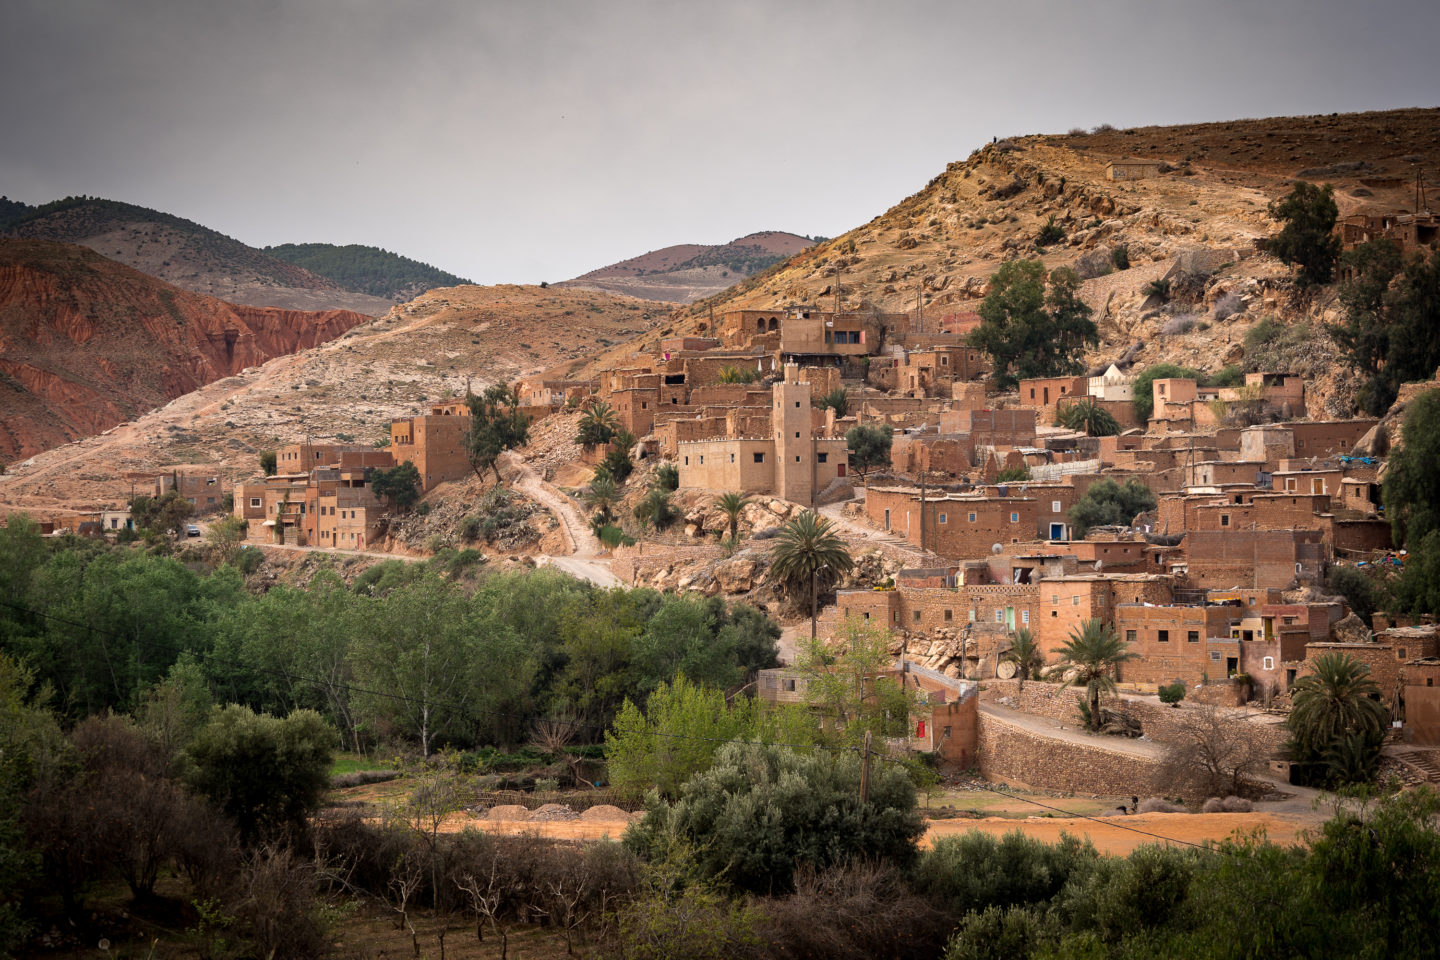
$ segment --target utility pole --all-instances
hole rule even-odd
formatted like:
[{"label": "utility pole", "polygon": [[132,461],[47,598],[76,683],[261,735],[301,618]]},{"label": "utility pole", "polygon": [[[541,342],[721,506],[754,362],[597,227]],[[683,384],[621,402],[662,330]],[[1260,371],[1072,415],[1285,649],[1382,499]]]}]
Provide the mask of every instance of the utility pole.
[{"label": "utility pole", "polygon": [[868,796],[870,765],[872,733],[867,729],[865,733],[862,751],[862,761],[860,781],[860,800],[862,804],[868,803]]}]

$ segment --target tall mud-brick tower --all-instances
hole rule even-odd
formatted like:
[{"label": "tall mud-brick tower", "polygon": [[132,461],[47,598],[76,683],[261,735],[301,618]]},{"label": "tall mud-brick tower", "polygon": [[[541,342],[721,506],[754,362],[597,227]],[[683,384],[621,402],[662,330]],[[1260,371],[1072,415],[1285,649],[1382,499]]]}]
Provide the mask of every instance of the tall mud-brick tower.
[{"label": "tall mud-brick tower", "polygon": [[776,494],[782,499],[806,505],[813,505],[815,465],[812,433],[811,384],[799,381],[798,364],[786,363],[784,370],[784,380],[773,385],[772,427],[774,431],[776,464],[774,473]]}]

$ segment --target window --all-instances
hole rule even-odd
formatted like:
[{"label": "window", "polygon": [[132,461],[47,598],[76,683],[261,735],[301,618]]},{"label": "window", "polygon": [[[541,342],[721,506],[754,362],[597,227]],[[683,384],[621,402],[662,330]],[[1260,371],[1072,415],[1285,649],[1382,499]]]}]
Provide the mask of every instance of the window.
[{"label": "window", "polygon": [[943,618],[945,622],[951,622],[953,619],[953,611],[950,609],[945,609],[943,613]]},{"label": "window", "polygon": [[729,456],[729,462],[734,463],[736,459],[736,455],[732,452]]},{"label": "window", "polygon": [[262,505],[262,499],[258,497],[253,497],[249,499],[249,504],[251,508],[260,508]]},{"label": "window", "polygon": [[795,401],[794,406],[798,409],[801,405],[799,401]]},{"label": "window", "polygon": [[1192,630],[1187,632],[1187,643],[1198,643],[1199,639],[1199,631]]},{"label": "window", "polygon": [[1127,643],[1135,643],[1137,638],[1137,631],[1132,629],[1133,630],[1126,630],[1125,635],[1125,639]]},{"label": "window", "polygon": [[939,514],[938,521],[941,524],[947,524],[947,514],[943,512]]},{"label": "window", "polygon": [[975,622],[977,619],[977,612],[973,609],[969,611],[968,618],[969,622]]},{"label": "window", "polygon": [[1051,601],[1052,605],[1058,605],[1058,594],[1052,594]]},{"label": "window", "polygon": [[1021,621],[1023,625],[1028,625],[1030,621],[1030,614],[1028,610],[1021,610]]},{"label": "window", "polygon": [[1079,606],[1080,602],[1080,596],[1076,595],[1072,597],[1072,606]]},{"label": "window", "polygon": [[918,624],[921,620],[921,611],[917,609],[918,610],[913,611],[913,621]]},{"label": "window", "polygon": [[1004,611],[1001,609],[997,609],[995,612],[995,623],[1004,623]]},{"label": "window", "polygon": [[1226,514],[1221,514],[1220,519],[1220,525],[1223,527],[1228,527],[1230,524],[1230,515]]},{"label": "window", "polygon": [[794,435],[796,439],[800,439],[800,432],[796,431]]},{"label": "window", "polygon": [[1274,669],[1274,658],[1268,656],[1263,658],[1263,669],[1268,671]]},{"label": "window", "polygon": [[1157,641],[1160,643],[1169,643],[1169,631],[1165,629],[1157,630]]},{"label": "window", "polygon": [[704,455],[700,455],[699,458],[699,465],[703,465],[704,463]]},{"label": "window", "polygon": [[684,465],[689,465],[689,459],[688,455],[684,457]]},{"label": "window", "polygon": [[753,454],[753,463],[765,463],[765,454],[762,452],[757,452]]},{"label": "window", "polygon": [[796,455],[794,459],[796,463],[800,463],[802,458],[798,455]]},{"label": "window", "polygon": [[1057,500],[1052,501],[1052,512],[1057,513],[1062,512],[1062,506],[1061,501]]},{"label": "window", "polygon": [[1398,648],[1397,653],[1397,659],[1402,661],[1407,659],[1407,652],[1406,648]]},{"label": "window", "polygon": [[968,521],[971,523],[975,523],[977,519],[977,514],[974,512],[970,512],[968,515]]},{"label": "window", "polygon": [[828,462],[828,453],[817,453],[817,462],[823,464]]},{"label": "window", "polygon": [[1221,659],[1221,653],[1218,651],[1212,651],[1210,654],[1210,658],[1212,661],[1219,662]]},{"label": "window", "polygon": [[1011,512],[1010,517],[1010,522],[1015,523],[1019,522],[1020,516],[1018,512]]}]

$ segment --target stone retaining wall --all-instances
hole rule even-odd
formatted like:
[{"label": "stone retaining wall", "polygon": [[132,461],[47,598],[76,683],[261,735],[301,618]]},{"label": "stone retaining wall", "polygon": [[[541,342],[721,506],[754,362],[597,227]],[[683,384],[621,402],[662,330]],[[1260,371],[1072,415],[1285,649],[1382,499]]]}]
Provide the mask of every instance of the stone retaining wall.
[{"label": "stone retaining wall", "polygon": [[1026,788],[1088,795],[1121,797],[1146,796],[1165,792],[1159,777],[1160,762],[1155,759],[1126,755],[1034,732],[997,717],[980,713],[977,740],[979,770],[988,779]]}]

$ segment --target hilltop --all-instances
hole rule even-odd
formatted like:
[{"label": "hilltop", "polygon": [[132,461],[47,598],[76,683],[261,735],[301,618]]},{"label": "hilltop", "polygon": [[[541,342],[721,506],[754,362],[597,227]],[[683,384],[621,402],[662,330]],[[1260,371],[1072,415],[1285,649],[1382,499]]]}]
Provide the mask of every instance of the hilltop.
[{"label": "hilltop", "polygon": [[686,303],[715,294],[813,245],[812,238],[776,231],[765,231],[751,234],[720,245],[683,244],[667,247],[600,268],[556,285],[607,291],[662,301]]},{"label": "hilltop", "polygon": [[254,473],[258,451],[297,441],[373,442],[388,437],[390,420],[419,412],[427,402],[462,395],[470,382],[476,388],[581,359],[597,347],[634,339],[667,319],[669,306],[596,292],[504,285],[491,287],[465,286],[433,290],[320,346],[242,369],[100,436],[92,436],[12,465],[0,481],[0,514],[15,509],[88,509],[129,499],[123,472],[151,470],[174,464],[207,463],[239,479]]},{"label": "hilltop", "polygon": [[119,424],[204,385],[270,359],[328,341],[368,319],[357,313],[344,311],[306,312],[235,305],[174,287],[80,246],[33,240],[0,240],[0,449],[5,460],[22,457]]},{"label": "hilltop", "polygon": [[[1288,350],[1271,351],[1266,361],[1294,365],[1297,372],[1323,377],[1314,390],[1315,412],[1346,410],[1354,393],[1345,375],[1331,372],[1335,353],[1322,325],[1336,316],[1333,299],[1301,302],[1288,297],[1288,268],[1257,253],[1257,243],[1277,229],[1266,208],[1298,178],[1334,184],[1341,215],[1412,209],[1415,169],[1424,170],[1433,185],[1440,170],[1440,109],[1415,109],[1372,113],[1282,118],[1018,137],[986,145],[944,171],[881,216],[824,243],[817,244],[683,311],[670,332],[704,332],[712,311],[837,303],[843,311],[916,311],[918,298],[923,324],[975,310],[993,273],[1008,259],[1041,259],[1048,268],[1075,267],[1086,280],[1082,291],[1101,327],[1102,341],[1086,358],[1095,367],[1124,357],[1143,364],[1169,360],[1211,368],[1242,361],[1244,334],[1265,316],[1284,328],[1308,326]],[[1159,162],[1160,175],[1127,183],[1108,180],[1105,164],[1128,156]],[[1186,295],[1163,305],[1141,292],[1145,285],[1176,271],[1187,274],[1176,287]],[[1046,246],[1036,242],[1051,217],[1064,236]],[[1117,271],[1109,261],[1119,246],[1127,252],[1131,268]],[[593,368],[621,361],[619,352],[596,358]],[[633,349],[654,349],[654,339]]]},{"label": "hilltop", "polygon": [[82,195],[19,211],[10,200],[9,214],[0,206],[1,236],[79,244],[182,289],[238,304],[306,310],[343,309],[377,317],[392,307],[393,301],[356,291],[192,221],[146,207]]},{"label": "hilltop", "polygon": [[326,278],[346,289],[403,303],[430,289],[468,284],[473,282],[429,265],[376,247],[356,244],[340,246],[324,243],[305,243],[265,247],[263,252],[282,261],[300,266],[312,273]]}]

